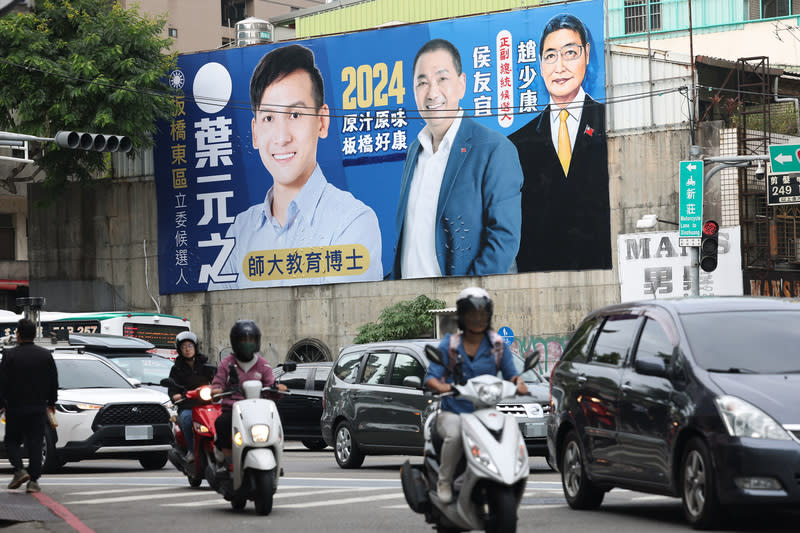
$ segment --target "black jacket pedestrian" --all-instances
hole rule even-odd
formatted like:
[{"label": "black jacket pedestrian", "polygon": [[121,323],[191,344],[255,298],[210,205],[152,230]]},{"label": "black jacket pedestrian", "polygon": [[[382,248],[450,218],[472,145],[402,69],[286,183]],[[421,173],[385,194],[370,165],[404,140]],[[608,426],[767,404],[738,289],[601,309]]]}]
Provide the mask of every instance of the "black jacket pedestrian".
[{"label": "black jacket pedestrian", "polygon": [[[190,366],[186,359],[179,355],[176,359],[169,375],[180,387],[170,385],[168,388],[168,394],[171,399],[176,394],[183,394],[188,391],[203,385],[210,384],[214,376],[214,372],[204,367],[208,362],[208,358],[202,354],[198,353],[193,357],[194,363]],[[186,401],[178,405],[179,410],[191,408],[194,403]]]},{"label": "black jacket pedestrian", "polygon": [[0,361],[0,400],[3,406],[11,410],[22,408],[33,409],[51,407],[55,407],[58,391],[58,376],[56,367],[51,351],[28,341],[12,348],[3,350],[2,361]]}]

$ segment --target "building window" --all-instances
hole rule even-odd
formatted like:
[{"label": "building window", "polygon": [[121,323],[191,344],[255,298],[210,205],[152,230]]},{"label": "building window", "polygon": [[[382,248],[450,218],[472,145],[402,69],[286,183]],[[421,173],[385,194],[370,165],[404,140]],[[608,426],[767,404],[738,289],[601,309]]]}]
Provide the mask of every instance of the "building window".
[{"label": "building window", "polygon": [[222,26],[229,27],[233,27],[236,23],[245,18],[245,0],[221,0],[222,18]]},{"label": "building window", "polygon": [[12,214],[0,214],[0,260],[15,260],[15,234]]},{"label": "building window", "polygon": [[[625,34],[644,33],[649,30],[654,31],[662,29],[661,11],[661,0],[625,0],[624,7]],[[647,22],[648,8],[650,12],[650,27],[648,28]]]},{"label": "building window", "polygon": [[791,4],[790,0],[761,0],[761,18],[772,18],[791,15]]},{"label": "building window", "polygon": [[169,28],[168,31],[168,36],[172,38],[177,38],[178,36],[178,30],[175,28]]}]

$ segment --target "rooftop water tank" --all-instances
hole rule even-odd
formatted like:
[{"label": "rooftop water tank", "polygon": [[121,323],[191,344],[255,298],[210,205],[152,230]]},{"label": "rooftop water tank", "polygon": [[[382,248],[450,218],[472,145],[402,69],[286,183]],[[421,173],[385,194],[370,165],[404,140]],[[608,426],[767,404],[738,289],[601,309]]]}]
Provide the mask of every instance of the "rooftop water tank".
[{"label": "rooftop water tank", "polygon": [[249,17],[236,23],[235,27],[236,33],[236,46],[244,46],[248,45],[273,42],[273,26],[270,22],[254,17]]}]

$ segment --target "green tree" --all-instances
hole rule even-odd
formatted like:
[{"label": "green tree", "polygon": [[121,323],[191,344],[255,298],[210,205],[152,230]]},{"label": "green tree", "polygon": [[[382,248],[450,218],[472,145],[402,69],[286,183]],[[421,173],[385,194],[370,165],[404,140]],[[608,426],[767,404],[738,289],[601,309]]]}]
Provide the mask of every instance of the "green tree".
[{"label": "green tree", "polygon": [[431,334],[434,326],[434,317],[428,310],[444,308],[445,304],[444,300],[433,300],[423,294],[413,300],[400,302],[386,308],[380,313],[377,321],[368,323],[358,328],[358,334],[354,340],[356,344],[388,340],[420,338]]},{"label": "green tree", "polygon": [[[125,135],[132,139],[135,151],[152,145],[151,135],[158,119],[168,119],[175,108],[165,79],[176,62],[176,55],[168,53],[172,40],[161,36],[166,18],[151,19],[140,15],[136,9],[123,9],[116,0],[38,0],[34,12],[12,14],[0,19],[0,130],[44,137],[54,137],[57,130],[72,130]],[[69,179],[86,182],[108,170],[109,156],[101,152],[61,149],[50,141],[32,147],[31,156],[53,193],[57,193]]]}]

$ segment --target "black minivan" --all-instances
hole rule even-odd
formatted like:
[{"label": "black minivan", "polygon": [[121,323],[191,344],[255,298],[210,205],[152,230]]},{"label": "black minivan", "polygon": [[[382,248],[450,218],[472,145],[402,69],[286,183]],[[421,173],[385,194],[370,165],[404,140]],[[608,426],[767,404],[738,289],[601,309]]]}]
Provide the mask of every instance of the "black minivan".
[{"label": "black minivan", "polygon": [[570,507],[577,509],[598,508],[606,492],[615,487],[681,497],[686,518],[695,529],[716,527],[731,507],[751,504],[800,505],[800,303],[796,300],[748,297],[698,297],[672,300],[652,300],[609,306],[590,313],[578,327],[551,375],[551,410],[547,438],[550,457],[561,471],[563,490]]}]

